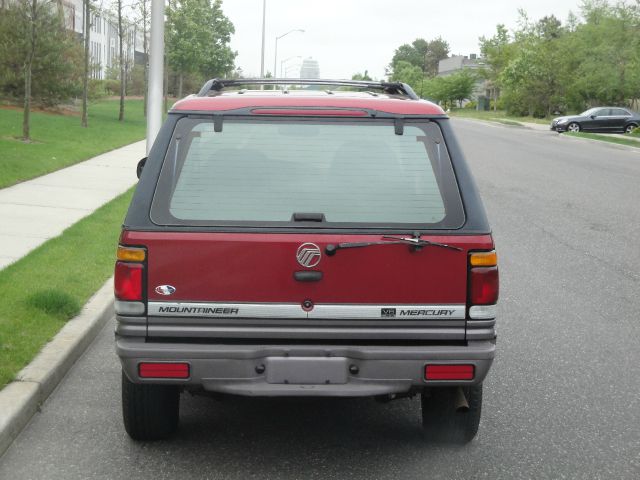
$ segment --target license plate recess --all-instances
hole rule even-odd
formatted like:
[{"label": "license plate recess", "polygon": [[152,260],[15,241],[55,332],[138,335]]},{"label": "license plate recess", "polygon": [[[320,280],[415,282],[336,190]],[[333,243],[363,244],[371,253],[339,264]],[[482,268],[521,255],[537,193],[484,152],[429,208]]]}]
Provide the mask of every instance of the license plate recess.
[{"label": "license plate recess", "polygon": [[348,378],[347,359],[338,357],[330,358],[306,357],[269,357],[266,361],[266,381],[271,384],[304,384],[308,385],[331,384],[347,384]]}]

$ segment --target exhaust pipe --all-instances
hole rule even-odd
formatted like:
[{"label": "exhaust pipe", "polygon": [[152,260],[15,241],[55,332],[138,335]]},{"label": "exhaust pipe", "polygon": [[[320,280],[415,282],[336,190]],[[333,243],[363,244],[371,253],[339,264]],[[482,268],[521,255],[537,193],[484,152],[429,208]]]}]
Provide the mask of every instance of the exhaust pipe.
[{"label": "exhaust pipe", "polygon": [[469,405],[465,395],[461,387],[457,387],[454,396],[454,403],[455,411],[463,413],[469,411]]}]

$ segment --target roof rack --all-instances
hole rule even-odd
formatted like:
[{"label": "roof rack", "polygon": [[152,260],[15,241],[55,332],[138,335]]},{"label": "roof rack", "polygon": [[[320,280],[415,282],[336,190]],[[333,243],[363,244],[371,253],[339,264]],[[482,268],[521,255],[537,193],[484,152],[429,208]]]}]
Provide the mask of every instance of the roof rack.
[{"label": "roof rack", "polygon": [[267,78],[263,79],[257,78],[244,79],[212,79],[206,82],[197,95],[201,97],[207,96],[212,92],[220,92],[226,87],[235,86],[258,85],[320,85],[336,87],[355,87],[369,90],[380,90],[386,94],[404,95],[415,100],[421,99],[408,84],[400,82],[383,82],[348,80],[299,79],[283,78]]}]

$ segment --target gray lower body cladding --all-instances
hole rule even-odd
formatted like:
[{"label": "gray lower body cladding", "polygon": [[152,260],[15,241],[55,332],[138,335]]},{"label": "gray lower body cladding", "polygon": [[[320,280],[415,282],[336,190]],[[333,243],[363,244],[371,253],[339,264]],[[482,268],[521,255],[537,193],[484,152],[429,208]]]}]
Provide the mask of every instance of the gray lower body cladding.
[{"label": "gray lower body cladding", "polygon": [[[285,345],[271,344],[249,345],[202,343],[180,343],[150,342],[142,338],[116,336],[116,349],[126,375],[134,382],[176,384],[195,389],[202,388],[207,391],[250,396],[341,396],[346,397],[369,396],[403,393],[428,387],[477,384],[483,381],[492,363],[495,353],[495,340],[468,341],[463,345],[436,345],[414,346],[396,345],[374,346],[352,345]],[[138,374],[138,364],[144,362],[188,362],[191,376],[187,379],[141,379]],[[474,380],[454,381],[424,381],[424,366],[431,364],[472,364],[475,368]]]}]

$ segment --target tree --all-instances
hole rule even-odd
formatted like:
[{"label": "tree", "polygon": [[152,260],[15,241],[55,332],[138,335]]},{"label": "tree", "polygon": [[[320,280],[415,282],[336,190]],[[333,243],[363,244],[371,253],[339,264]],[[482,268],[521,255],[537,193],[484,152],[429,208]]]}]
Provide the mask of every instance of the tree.
[{"label": "tree", "polygon": [[84,67],[83,84],[82,107],[81,127],[88,128],[88,91],[89,71],[90,49],[90,27],[91,9],[90,0],[83,0],[84,10],[84,25],[83,29],[84,37]]},{"label": "tree", "polygon": [[126,73],[125,69],[126,59],[124,54],[125,28],[123,25],[122,10],[123,7],[122,0],[117,0],[116,3],[118,26],[119,52],[120,82],[120,100],[118,121],[124,121],[124,110],[125,108],[124,103],[126,83]]},{"label": "tree", "polygon": [[396,63],[392,77],[391,75],[391,80],[406,83],[411,86],[418,96],[422,96],[425,77],[420,67],[416,66],[405,60],[401,60]]},{"label": "tree", "polygon": [[176,0],[167,10],[167,58],[169,66],[178,74],[178,96],[182,98],[184,76],[190,74],[198,74],[205,77],[223,76],[232,72],[236,53],[229,48],[230,37],[234,30],[233,25],[223,13],[221,0]]},{"label": "tree", "polygon": [[139,21],[142,22],[143,32],[143,52],[144,56],[143,75],[144,94],[143,109],[144,115],[146,118],[148,103],[147,99],[148,89],[148,40],[150,20],[149,0],[141,0],[138,4],[138,9]]},{"label": "tree", "polygon": [[33,101],[48,104],[53,104],[78,93],[79,72],[77,66],[79,50],[72,34],[64,28],[63,19],[53,0],[17,0],[6,5],[0,16],[0,88],[5,95],[23,99],[22,139],[29,142],[31,138],[31,110]]},{"label": "tree", "polygon": [[363,81],[370,81],[374,80],[368,75],[368,70],[365,70],[363,74],[359,72],[353,75],[352,76],[352,80]]},{"label": "tree", "polygon": [[500,79],[505,67],[507,66],[513,55],[513,46],[508,31],[504,25],[500,24],[496,26],[496,33],[492,38],[480,37],[480,45],[481,55],[487,67],[480,72],[487,80],[493,102],[494,110],[497,110],[497,105],[501,87]]},{"label": "tree", "polygon": [[448,43],[439,37],[431,41],[427,41],[421,38],[416,39],[410,44],[404,44],[396,49],[390,65],[390,69],[392,73],[396,71],[400,62],[407,62],[412,65],[421,69],[423,73],[428,77],[433,77],[437,75],[439,61],[448,57],[449,49]]}]

